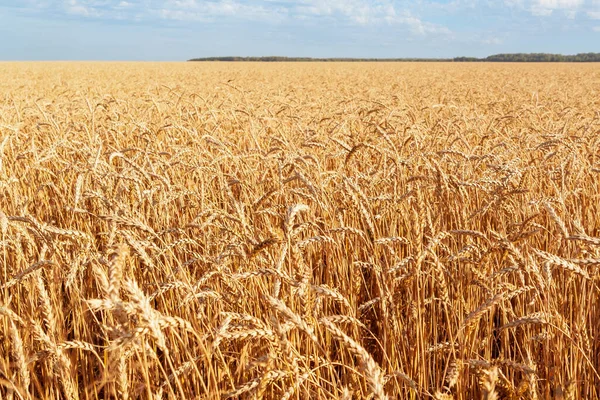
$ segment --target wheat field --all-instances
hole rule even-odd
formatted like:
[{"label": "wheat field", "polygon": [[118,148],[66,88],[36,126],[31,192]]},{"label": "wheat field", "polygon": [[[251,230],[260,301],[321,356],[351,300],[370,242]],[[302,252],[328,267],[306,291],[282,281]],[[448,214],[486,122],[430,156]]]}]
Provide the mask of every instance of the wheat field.
[{"label": "wheat field", "polygon": [[593,65],[541,64],[296,63],[0,63],[0,398],[7,399],[514,399],[600,399],[600,69]]}]

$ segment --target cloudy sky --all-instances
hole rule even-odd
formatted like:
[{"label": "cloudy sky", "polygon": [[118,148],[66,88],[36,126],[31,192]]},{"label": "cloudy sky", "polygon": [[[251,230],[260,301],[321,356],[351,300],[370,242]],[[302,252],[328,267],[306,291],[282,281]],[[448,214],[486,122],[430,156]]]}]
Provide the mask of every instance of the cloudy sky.
[{"label": "cloudy sky", "polygon": [[581,52],[600,52],[600,0],[315,0],[4,0],[0,0],[0,60],[183,60],[194,57],[235,55],[250,56],[275,55],[325,57],[427,57],[486,56],[490,54],[509,52],[548,52],[570,54]]}]

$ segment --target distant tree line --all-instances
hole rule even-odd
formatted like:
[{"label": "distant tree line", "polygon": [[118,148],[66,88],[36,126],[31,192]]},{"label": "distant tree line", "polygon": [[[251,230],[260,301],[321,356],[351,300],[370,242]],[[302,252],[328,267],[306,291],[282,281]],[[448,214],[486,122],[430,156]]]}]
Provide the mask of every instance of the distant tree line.
[{"label": "distant tree line", "polygon": [[237,56],[215,57],[195,58],[188,61],[202,61],[249,62],[340,62],[338,61],[348,62],[413,62],[417,61],[422,62],[600,62],[600,53],[581,53],[574,55],[567,55],[543,53],[514,53],[512,54],[498,54],[489,56],[484,58],[468,57],[442,58],[326,58],[292,57],[271,56],[263,57],[241,57]]},{"label": "distant tree line", "polygon": [[226,57],[216,57],[194,58],[187,61],[218,61],[235,62],[239,61],[246,62],[388,62],[392,61],[397,62],[406,61],[420,61],[424,62],[447,61],[452,61],[451,59],[435,58],[321,58],[299,57],[288,57],[276,56],[256,57],[224,56]]},{"label": "distant tree line", "polygon": [[544,53],[514,53],[512,54],[500,54],[492,55],[482,59],[467,57],[461,57],[455,58],[452,60],[458,62],[463,61],[505,62],[600,62],[600,53],[582,53],[574,55],[567,55]]}]

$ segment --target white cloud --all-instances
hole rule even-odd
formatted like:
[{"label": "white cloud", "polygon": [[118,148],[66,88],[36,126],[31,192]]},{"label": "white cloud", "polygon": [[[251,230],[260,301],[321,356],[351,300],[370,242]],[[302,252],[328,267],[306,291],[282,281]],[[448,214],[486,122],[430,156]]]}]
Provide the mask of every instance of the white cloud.
[{"label": "white cloud", "polygon": [[360,24],[365,24],[384,21],[392,22],[398,15],[392,3],[375,1],[373,2],[362,0],[332,0],[328,1],[310,0],[304,0],[288,8],[293,15],[324,17],[341,17]]},{"label": "white cloud", "polygon": [[488,45],[501,45],[503,42],[503,40],[499,38],[495,37],[493,38],[482,39],[480,42],[483,44]]},{"label": "white cloud", "polygon": [[269,8],[259,5],[251,5],[231,0],[213,1],[179,0],[172,0],[164,2],[158,13],[159,17],[166,19],[189,21],[208,21],[224,17],[232,17],[249,20],[257,20],[276,21],[280,20],[283,16],[282,10],[276,7]]},{"label": "white cloud", "polygon": [[533,6],[531,9],[532,14],[536,16],[549,16],[553,13],[553,9],[543,8]]},{"label": "white cloud", "polygon": [[[269,23],[310,23],[326,25],[365,26],[380,26],[397,27],[413,36],[444,35],[449,37],[453,34],[447,27],[426,21],[418,14],[427,12],[418,6],[402,0],[22,0],[29,10],[39,8],[82,18],[107,19],[128,21],[158,20],[216,22],[223,19],[254,21]],[[453,0],[441,2],[437,0],[421,0],[428,4],[446,10],[462,7],[473,7],[478,0]]]},{"label": "white cloud", "polygon": [[76,0],[68,0],[66,3],[66,9],[67,13],[74,15],[88,17],[98,17],[102,15],[102,12],[95,7],[94,8],[95,2],[80,2]]},{"label": "white cloud", "polygon": [[328,18],[353,23],[359,25],[373,25],[382,24],[404,26],[413,34],[417,35],[438,34],[450,34],[450,30],[445,27],[423,21],[406,9],[398,9],[391,0],[331,0],[327,1],[319,0],[303,0],[291,5],[288,9],[290,18],[304,20],[314,18]]},{"label": "white cloud", "polygon": [[523,10],[528,10],[532,15],[539,16],[551,16],[556,10],[561,12],[568,18],[573,20],[576,16],[578,11],[583,7],[586,0],[503,0],[504,5],[510,8],[515,8]]},{"label": "white cloud", "polygon": [[596,19],[600,20],[600,11],[588,11],[587,14],[588,17],[592,19]]},{"label": "white cloud", "polygon": [[534,0],[531,6],[531,10],[532,14],[540,16],[548,16],[552,14],[555,10],[563,10],[569,19],[575,18],[576,13],[578,8],[583,4],[583,0]]},{"label": "white cloud", "polygon": [[523,5],[523,0],[504,0],[504,4],[509,7],[522,7]]},{"label": "white cloud", "polygon": [[596,32],[600,32],[600,26],[596,26],[591,29]]},{"label": "white cloud", "polygon": [[541,7],[553,9],[568,8],[573,8],[578,7],[583,4],[583,0],[537,0],[536,3]]},{"label": "white cloud", "polygon": [[452,32],[446,27],[439,25],[429,23],[425,22],[420,19],[410,15],[406,15],[397,19],[396,21],[401,24],[406,25],[413,34],[424,35],[430,35],[428,34],[451,36]]},{"label": "white cloud", "polygon": [[270,21],[269,22],[324,20],[343,22],[363,26],[381,24],[403,26],[415,35],[444,34],[450,34],[449,30],[445,27],[423,21],[405,9],[397,9],[392,0],[310,0],[288,1],[284,0],[274,1],[265,0],[257,1],[252,4],[229,0],[208,1],[198,0],[168,0],[159,8],[158,15],[162,18],[176,20],[195,20],[206,21],[221,17],[229,17],[241,19]]}]

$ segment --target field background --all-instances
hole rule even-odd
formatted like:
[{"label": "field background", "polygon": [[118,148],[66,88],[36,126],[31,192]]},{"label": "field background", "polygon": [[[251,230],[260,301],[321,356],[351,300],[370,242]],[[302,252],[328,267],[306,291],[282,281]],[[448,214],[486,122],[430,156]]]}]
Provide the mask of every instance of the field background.
[{"label": "field background", "polygon": [[591,399],[600,398],[600,238],[600,68],[594,64],[314,63],[56,63],[0,63],[0,397],[17,399],[200,398],[282,398]]}]

